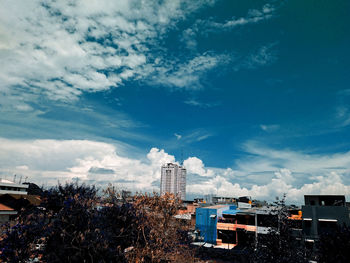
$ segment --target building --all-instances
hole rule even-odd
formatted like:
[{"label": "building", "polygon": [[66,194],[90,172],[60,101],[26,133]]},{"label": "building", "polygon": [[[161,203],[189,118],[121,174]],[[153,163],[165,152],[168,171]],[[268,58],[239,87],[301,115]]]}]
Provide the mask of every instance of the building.
[{"label": "building", "polygon": [[[4,197],[5,198],[11,198],[10,194],[11,195],[18,197],[22,196],[26,196],[27,194],[28,185],[20,184],[4,179],[0,178],[0,198]],[[3,201],[0,201],[0,224],[10,220],[10,218],[16,215],[17,211],[13,208],[3,203]]]},{"label": "building", "polygon": [[13,216],[17,215],[17,212],[12,208],[0,203],[0,224],[4,223],[10,220],[10,217]]},{"label": "building", "polygon": [[349,209],[346,205],[345,196],[341,195],[304,195],[305,203],[302,207],[303,223],[303,233],[305,242],[313,243],[318,240],[321,234],[334,229],[338,226],[346,225],[350,227]]},{"label": "building", "polygon": [[[277,230],[279,220],[277,208],[272,206],[252,207],[250,203],[241,202],[237,202],[238,206],[232,205],[219,205],[196,208],[196,228],[200,235],[202,241],[209,243],[216,247],[227,248],[232,248],[238,246],[244,247],[253,242],[258,242],[261,236],[267,234],[272,230]],[[307,248],[315,248],[314,243],[317,243],[321,234],[333,231],[339,226],[350,226],[350,217],[349,208],[345,201],[345,196],[339,195],[305,195],[305,205],[300,209],[294,206],[288,207],[288,214],[287,223],[291,231],[291,235],[295,238],[295,242],[305,242]]]},{"label": "building", "polygon": [[[278,212],[275,207],[268,206],[260,207],[252,207],[248,199],[248,203],[242,202],[237,202],[238,206],[234,205],[218,205],[196,208],[196,228],[199,233],[201,242],[213,244],[212,245],[217,248],[223,248],[230,249],[239,246],[243,248],[252,244],[258,242],[260,236],[265,235],[278,228]],[[295,237],[299,233],[301,233],[301,211],[298,210],[294,211],[289,210],[288,224],[290,224],[293,229],[293,234]],[[241,201],[245,201],[245,199],[241,199]]]},{"label": "building", "polygon": [[4,179],[0,179],[0,224],[5,222],[11,220],[16,217],[17,213],[26,206],[31,205],[37,206],[40,205],[41,201],[39,194],[42,190],[36,185],[32,183],[20,183],[14,182]]},{"label": "building", "polygon": [[28,184],[21,184],[13,182],[8,180],[2,179],[0,179],[0,195],[8,194],[17,195],[27,195]]},{"label": "building", "polygon": [[218,247],[227,248],[233,248],[239,244],[243,246],[247,245],[248,240],[256,240],[258,234],[267,234],[272,226],[270,221],[275,221],[272,218],[276,216],[276,212],[267,207],[261,208],[249,208],[248,203],[247,206],[238,207],[234,205],[219,205],[197,208],[196,211],[196,226],[204,242],[210,243]]},{"label": "building", "polygon": [[186,198],[186,169],[182,166],[180,166],[176,164],[171,163],[167,163],[161,167],[161,175],[160,194],[162,195],[166,193],[171,193],[177,195],[181,200],[185,200]]},{"label": "building", "polygon": [[237,202],[236,198],[232,197],[223,197],[217,196],[213,194],[207,194],[209,195],[204,195],[204,197],[205,203],[212,204],[233,204]]}]

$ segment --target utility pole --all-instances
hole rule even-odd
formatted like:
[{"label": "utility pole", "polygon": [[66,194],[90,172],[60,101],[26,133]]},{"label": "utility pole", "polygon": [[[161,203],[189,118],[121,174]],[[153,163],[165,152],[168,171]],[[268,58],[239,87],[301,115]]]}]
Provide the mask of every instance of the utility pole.
[{"label": "utility pole", "polygon": [[255,213],[255,249],[257,249],[258,243],[258,233],[257,218],[257,210]]}]

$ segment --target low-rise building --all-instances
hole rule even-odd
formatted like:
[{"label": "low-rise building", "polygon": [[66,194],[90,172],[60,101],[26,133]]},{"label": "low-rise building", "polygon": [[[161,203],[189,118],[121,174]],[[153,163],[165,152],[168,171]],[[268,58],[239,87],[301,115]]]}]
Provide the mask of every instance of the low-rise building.
[{"label": "low-rise building", "polygon": [[[231,248],[239,245],[242,246],[250,245],[254,242],[258,242],[258,236],[267,234],[272,230],[278,230],[279,218],[278,208],[273,206],[253,207],[249,203],[237,202],[238,206],[232,205],[219,205],[196,208],[196,227],[203,242],[210,243],[217,247],[227,248]],[[332,231],[338,227],[343,225],[350,226],[349,208],[346,204],[345,200],[345,196],[337,195],[305,195],[305,205],[300,208],[293,206],[288,209],[289,216],[286,219],[292,234],[297,242],[305,241],[308,245],[317,241],[322,233]]]},{"label": "low-rise building", "polygon": [[14,209],[5,205],[0,203],[0,224],[4,223],[8,221],[9,221],[11,216],[15,216],[17,213]]},{"label": "low-rise building", "polygon": [[303,234],[305,241],[313,243],[318,240],[321,234],[334,229],[339,226],[345,225],[350,226],[349,209],[346,205],[345,196],[341,195],[304,195],[305,203],[302,207],[303,223]]},{"label": "low-rise building", "polygon": [[0,195],[6,194],[21,195],[27,195],[28,184],[23,184],[17,183],[4,179],[0,179]]},{"label": "low-rise building", "polygon": [[[243,247],[256,243],[259,239],[259,235],[266,235],[273,229],[277,230],[278,226],[278,209],[272,206],[256,207],[252,207],[250,203],[238,202],[238,207],[234,205],[219,205],[197,208],[196,211],[196,228],[198,231],[202,240],[201,241],[215,245],[215,247],[228,248],[230,249],[239,245]],[[297,210],[296,214],[291,214],[287,221],[299,233],[301,232],[301,212]]]}]

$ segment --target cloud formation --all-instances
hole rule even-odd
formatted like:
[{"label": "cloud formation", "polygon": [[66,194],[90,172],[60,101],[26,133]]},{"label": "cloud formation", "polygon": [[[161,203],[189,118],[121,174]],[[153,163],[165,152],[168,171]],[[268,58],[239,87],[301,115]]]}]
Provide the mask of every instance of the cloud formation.
[{"label": "cloud formation", "polygon": [[272,132],[278,130],[280,127],[280,125],[276,124],[271,124],[269,125],[265,124],[261,124],[260,127],[263,131],[268,132]]},{"label": "cloud formation", "polygon": [[[198,2],[181,0],[157,1],[122,0],[117,2],[103,1],[76,1],[72,2],[42,1],[38,0],[17,2],[9,1],[2,1],[0,11],[0,59],[5,66],[0,70],[0,78],[2,95],[9,99],[17,100],[16,106],[19,111],[27,111],[31,110],[29,102],[38,100],[44,95],[51,100],[71,101],[76,99],[84,92],[98,92],[122,85],[127,81],[134,80],[157,80],[158,84],[190,89],[198,87],[198,74],[214,67],[220,62],[220,57],[201,55],[191,58],[180,67],[170,63],[173,59],[167,57],[166,53],[159,45],[167,31],[172,29],[178,21],[184,20],[187,15],[215,2],[211,0]],[[169,78],[169,82],[165,82],[165,78]],[[186,73],[182,66],[186,67]]]},{"label": "cloud formation", "polygon": [[[120,188],[135,191],[159,191],[160,168],[164,163],[176,162],[175,157],[158,148],[153,148],[141,158],[128,157],[127,151],[120,146],[100,142],[81,140],[18,140],[0,139],[0,175],[9,179],[16,174],[39,184],[51,185],[56,184],[58,180],[62,182],[76,180],[101,186],[105,186],[109,183],[113,183]],[[330,155],[319,155],[277,150],[248,143],[245,150],[255,157],[235,161],[235,167],[225,168],[206,167],[202,160],[196,157],[190,157],[184,160],[184,165],[187,169],[188,177],[187,190],[189,194],[200,196],[211,193],[226,196],[238,196],[249,195],[257,199],[273,200],[277,196],[287,193],[288,201],[302,203],[304,194],[343,194],[350,198],[350,182],[347,178],[350,170],[350,153]],[[258,180],[263,176],[266,180]]]},{"label": "cloud formation", "polygon": [[206,26],[206,30],[208,31],[219,30],[230,30],[238,26],[242,26],[244,25],[258,23],[258,22],[272,18],[275,8],[270,4],[265,4],[260,10],[258,9],[249,9],[246,17],[236,18],[234,17],[230,20],[228,20],[222,23],[216,22],[212,20],[202,22]]},{"label": "cloud formation", "polygon": [[210,108],[220,105],[220,103],[219,102],[207,103],[199,101],[195,99],[187,99],[189,100],[184,101],[184,103],[189,105],[198,107],[203,108]]},{"label": "cloud formation", "polygon": [[151,78],[151,81],[156,84],[165,86],[170,87],[174,87],[186,89],[191,90],[197,90],[202,88],[201,81],[204,77],[204,74],[220,65],[223,65],[230,62],[231,58],[229,55],[221,54],[216,54],[204,53],[204,54],[196,56],[192,59],[184,63],[173,63],[168,66],[163,66],[158,68],[158,73]]}]

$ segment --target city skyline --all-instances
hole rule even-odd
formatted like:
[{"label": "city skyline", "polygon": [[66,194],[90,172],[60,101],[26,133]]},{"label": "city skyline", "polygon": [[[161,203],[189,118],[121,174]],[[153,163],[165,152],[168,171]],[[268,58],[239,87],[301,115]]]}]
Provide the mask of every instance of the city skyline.
[{"label": "city skyline", "polygon": [[74,1],[69,3],[49,1],[4,1],[0,2],[0,99],[0,177],[10,179],[16,174],[41,185],[49,185],[72,180],[102,186],[112,183],[131,191],[159,191],[161,175],[159,167],[165,163],[183,163],[187,170],[187,196],[211,194],[234,196],[251,196],[256,199],[271,200],[287,192],[287,200],[301,203],[303,194],[343,194],[350,199],[350,66],[349,1],[314,0],[306,1],[247,0],[243,1],[214,0],[192,1],[178,0],[156,1],[122,0],[114,2],[106,1]]}]

